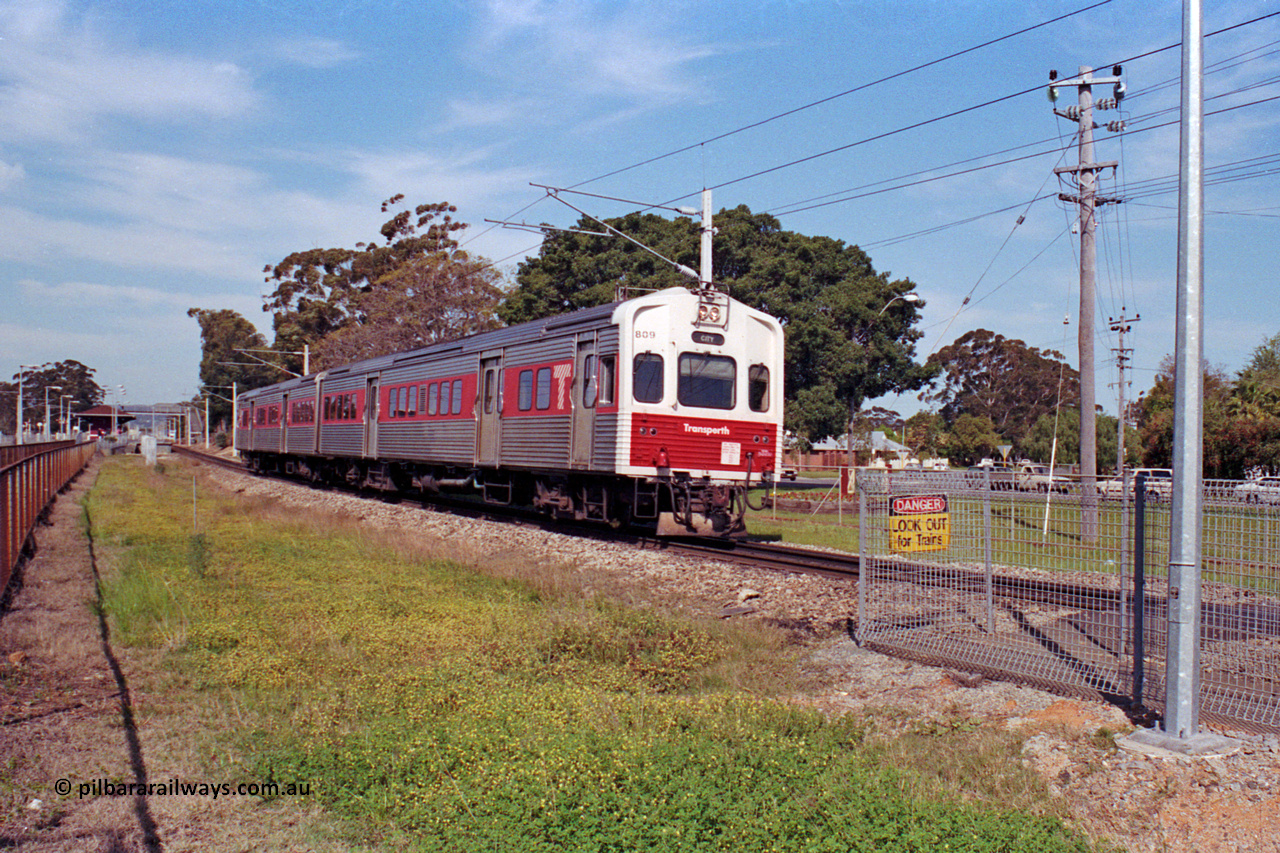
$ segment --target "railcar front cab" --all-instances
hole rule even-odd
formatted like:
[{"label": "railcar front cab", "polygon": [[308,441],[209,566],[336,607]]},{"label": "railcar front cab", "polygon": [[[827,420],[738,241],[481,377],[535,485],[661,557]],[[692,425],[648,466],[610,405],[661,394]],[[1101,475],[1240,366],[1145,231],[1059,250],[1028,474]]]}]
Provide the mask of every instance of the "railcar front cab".
[{"label": "railcar front cab", "polygon": [[659,535],[731,535],[743,533],[749,483],[771,481],[777,469],[782,441],[783,333],[778,321],[717,291],[673,289],[620,304],[616,317],[620,337],[620,471],[637,482],[633,511],[638,518],[656,516]]}]

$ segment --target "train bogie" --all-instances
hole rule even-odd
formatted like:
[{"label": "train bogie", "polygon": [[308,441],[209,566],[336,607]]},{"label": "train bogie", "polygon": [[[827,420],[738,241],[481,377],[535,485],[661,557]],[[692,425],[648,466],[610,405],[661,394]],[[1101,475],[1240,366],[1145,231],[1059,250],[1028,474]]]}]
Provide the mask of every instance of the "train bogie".
[{"label": "train bogie", "polygon": [[731,534],[742,529],[747,485],[773,477],[781,454],[783,330],[777,321],[717,292],[674,289],[473,336],[458,341],[359,363],[242,394],[238,448],[259,469],[389,490],[475,490],[491,503],[531,505],[555,517],[650,524],[665,533]]}]

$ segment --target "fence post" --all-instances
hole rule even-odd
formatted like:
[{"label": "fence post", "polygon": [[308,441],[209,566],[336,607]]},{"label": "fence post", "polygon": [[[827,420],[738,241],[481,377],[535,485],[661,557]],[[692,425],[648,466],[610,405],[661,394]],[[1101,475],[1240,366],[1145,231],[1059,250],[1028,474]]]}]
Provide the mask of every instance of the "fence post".
[{"label": "fence post", "polygon": [[1134,540],[1133,557],[1134,589],[1132,609],[1133,629],[1133,701],[1139,707],[1144,707],[1145,671],[1145,581],[1146,473],[1139,473],[1136,478],[1134,490]]},{"label": "fence post", "polygon": [[854,639],[860,646],[865,633],[868,586],[868,579],[871,569],[866,547],[866,533],[868,524],[866,494],[856,474],[851,472],[855,478],[854,487],[858,495],[858,536],[859,562],[858,585],[858,629]]},{"label": "fence post", "polygon": [[[987,629],[989,634],[995,634],[994,600],[992,556],[991,492],[991,471],[988,467],[984,472],[984,494],[983,509],[984,531],[984,573],[985,601],[987,620]],[[1010,510],[1012,514],[1012,505]]]}]

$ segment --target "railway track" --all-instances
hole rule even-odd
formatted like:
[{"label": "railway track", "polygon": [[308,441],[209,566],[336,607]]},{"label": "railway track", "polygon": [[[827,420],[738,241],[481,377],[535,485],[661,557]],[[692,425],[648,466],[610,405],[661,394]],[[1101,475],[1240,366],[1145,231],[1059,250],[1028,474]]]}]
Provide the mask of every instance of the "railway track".
[{"label": "railway track", "polygon": [[[980,567],[918,562],[900,555],[875,555],[872,599],[896,587],[917,590],[922,610],[887,618],[923,628],[942,613],[961,613],[976,599],[995,603],[997,613],[1020,624],[1014,632],[990,634],[980,628],[960,635],[931,634],[955,646],[924,650],[866,635],[862,641],[872,649],[934,665],[952,667],[1071,694],[1126,696],[1121,674],[1129,663],[1120,634],[1124,621],[1140,611],[1146,615],[1145,638],[1148,682],[1159,681],[1165,646],[1166,599],[1161,589],[1141,597],[1104,587],[1105,578],[1083,583],[1077,578],[1004,566]],[[414,499],[343,489],[368,498],[417,505],[462,516],[531,526],[599,541],[619,542],[683,557],[788,573],[816,575],[851,584],[861,579],[863,567],[857,553],[823,551],[752,540],[674,539],[639,536],[597,525],[571,524],[549,520],[542,514],[463,500]],[[1272,644],[1280,634],[1280,609],[1266,600],[1247,604],[1208,597],[1202,602],[1203,638],[1216,648],[1241,648],[1247,642]],[[1277,716],[1261,706],[1275,699],[1260,695],[1250,673],[1218,675],[1219,686],[1231,692],[1232,714],[1205,707],[1202,716],[1245,730],[1276,731],[1280,726],[1267,721]],[[1029,676],[1022,669],[978,664],[998,648],[1013,649],[1020,641],[1023,647],[1013,651],[1025,660],[1040,654],[1046,671],[1054,667],[1063,671],[1062,677]],[[175,446],[175,453],[215,466],[246,472],[238,461]],[[1149,707],[1160,704],[1158,687],[1142,694]],[[887,617],[868,614],[869,625]]]},{"label": "railway track", "polygon": [[[661,549],[674,554],[776,571],[816,575],[846,581],[857,581],[861,569],[859,555],[847,552],[831,552],[750,540],[725,540],[694,538],[657,539],[620,533],[595,525],[578,525],[547,521],[545,517],[531,511],[483,505],[463,500],[438,500],[434,498],[423,505],[471,516],[511,522],[543,525],[552,530],[590,536],[626,539],[644,547]],[[1119,593],[1089,585],[1006,576],[994,573],[991,580],[993,592],[1007,598],[1081,610],[1113,610],[1119,603]],[[983,572],[894,559],[878,561],[877,574],[880,579],[949,588],[980,588],[986,582]],[[174,446],[174,453],[227,469],[248,472],[239,461],[186,447]],[[1147,597],[1149,608],[1164,608],[1164,598]]]}]

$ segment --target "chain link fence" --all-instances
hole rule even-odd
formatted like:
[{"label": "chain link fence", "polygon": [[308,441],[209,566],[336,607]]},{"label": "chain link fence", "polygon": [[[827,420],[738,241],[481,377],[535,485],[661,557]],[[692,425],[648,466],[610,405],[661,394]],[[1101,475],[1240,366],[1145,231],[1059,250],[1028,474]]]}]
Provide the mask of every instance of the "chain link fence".
[{"label": "chain link fence", "polygon": [[[1062,478],[993,480],[990,472],[859,472],[856,485],[862,563],[856,635],[866,646],[901,656],[1162,711],[1164,699],[1170,494],[1167,483],[1134,481],[1112,490],[1087,491]],[[1272,493],[1253,483],[1206,482],[1203,509],[1203,574],[1201,620],[1201,715],[1240,728],[1280,731],[1280,486]]]}]

